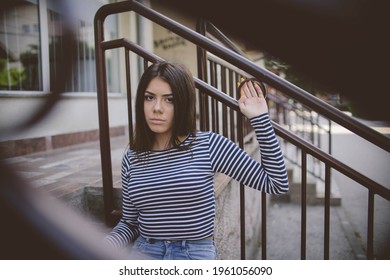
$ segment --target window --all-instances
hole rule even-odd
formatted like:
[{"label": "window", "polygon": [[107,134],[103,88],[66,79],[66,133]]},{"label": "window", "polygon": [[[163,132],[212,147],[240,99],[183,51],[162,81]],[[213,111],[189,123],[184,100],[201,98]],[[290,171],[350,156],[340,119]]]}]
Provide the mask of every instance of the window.
[{"label": "window", "polygon": [[37,4],[31,3],[35,1],[8,0],[2,0],[2,9],[0,13],[0,90],[34,90],[32,91],[42,90],[40,40],[39,33],[31,32],[30,26],[39,25],[38,8]]},{"label": "window", "polygon": [[30,26],[26,24],[22,26],[23,33],[30,33]]},{"label": "window", "polygon": [[[76,33],[74,34],[77,42],[76,47],[71,78],[67,83],[65,91],[72,92],[77,92],[96,91],[95,63],[94,50],[94,42],[93,25],[81,20],[75,23],[76,27]],[[62,16],[53,11],[48,11],[49,40],[50,66],[50,83],[53,84],[56,79],[59,72],[58,69],[62,66],[64,57],[69,57],[64,55],[68,50],[64,49],[63,39],[63,33],[64,29]]]},{"label": "window", "polygon": [[[102,5],[102,1],[94,0],[73,1],[35,0],[2,0],[2,9],[0,13],[0,90],[7,91],[50,91],[53,87],[54,83],[59,77],[59,70],[62,66],[65,52],[70,50],[64,49],[64,17],[72,17],[72,25],[77,41],[72,72],[63,90],[67,92],[96,92],[96,86],[94,36],[93,20],[96,10]],[[107,71],[108,91],[119,91],[119,74],[112,71]],[[107,25],[107,40],[117,35],[117,17],[112,17]],[[108,64],[117,65],[119,53],[110,51],[107,55]]]}]

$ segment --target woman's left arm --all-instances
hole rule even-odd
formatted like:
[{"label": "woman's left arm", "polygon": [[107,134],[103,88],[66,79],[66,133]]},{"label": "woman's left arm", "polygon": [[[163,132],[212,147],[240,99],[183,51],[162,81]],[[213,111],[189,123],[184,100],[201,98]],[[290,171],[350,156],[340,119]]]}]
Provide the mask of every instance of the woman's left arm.
[{"label": "woman's left arm", "polygon": [[267,104],[259,86],[255,83],[248,82],[241,87],[241,97],[238,102],[241,112],[249,119],[256,134],[256,138],[259,144],[260,149],[261,163],[257,162],[234,143],[226,138],[213,133],[210,140],[210,154],[212,166],[215,172],[221,172],[228,175],[246,185],[267,193],[281,194],[288,192],[288,180],[286,168],[283,156],[269,117]]},{"label": "woman's left arm", "polygon": [[210,144],[209,149],[212,169],[216,172],[221,172],[248,186],[267,193],[280,194],[286,193],[289,187],[286,168],[282,152],[270,121],[268,113],[265,113],[260,116],[254,117],[250,121],[255,131],[257,140],[259,144],[260,150],[261,162],[256,161],[240,148],[237,144],[226,138],[213,132],[210,137]]}]

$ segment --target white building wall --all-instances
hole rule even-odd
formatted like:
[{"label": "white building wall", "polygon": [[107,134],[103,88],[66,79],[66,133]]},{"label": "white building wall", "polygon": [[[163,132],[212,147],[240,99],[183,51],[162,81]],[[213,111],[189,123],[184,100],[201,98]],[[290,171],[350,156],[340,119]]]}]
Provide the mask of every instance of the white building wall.
[{"label": "white building wall", "polygon": [[[11,140],[27,139],[31,138],[44,137],[77,132],[95,130],[99,129],[96,93],[84,93],[82,94],[69,94],[63,97],[41,121],[29,129],[20,131],[13,133],[13,129],[28,120],[42,105],[44,101],[44,97],[2,97],[0,104],[0,130],[8,132],[0,135],[0,142]],[[109,99],[109,113],[110,127],[127,126],[127,106],[126,101],[121,94],[112,94]]]},{"label": "white building wall", "polygon": [[[197,73],[196,46],[192,43],[184,39],[178,35],[156,24],[153,24],[153,39],[154,51],[157,55],[170,62],[181,63],[186,65],[195,76]],[[173,12],[160,5],[155,1],[152,6],[153,9],[193,30],[196,30],[196,19],[192,18],[188,15],[184,15]]]}]

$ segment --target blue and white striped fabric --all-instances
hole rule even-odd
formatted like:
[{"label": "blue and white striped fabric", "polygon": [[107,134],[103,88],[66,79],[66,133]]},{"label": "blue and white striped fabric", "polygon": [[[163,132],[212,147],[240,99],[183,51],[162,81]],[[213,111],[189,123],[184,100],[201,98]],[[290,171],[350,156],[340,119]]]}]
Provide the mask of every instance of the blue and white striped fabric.
[{"label": "blue and white striped fabric", "polygon": [[188,136],[182,145],[192,144],[188,150],[171,149],[160,151],[152,151],[147,154],[138,155],[133,151],[129,150],[125,155],[122,162],[122,219],[106,238],[107,242],[115,247],[122,247],[134,240],[141,234],[145,238],[161,240],[200,240],[214,235],[215,206],[214,185],[214,176],[216,172],[221,172],[250,187],[267,193],[280,194],[288,192],[288,182],[286,169],[283,157],[268,114],[264,114],[250,120],[255,132],[260,147],[261,163],[257,162],[231,141],[220,135],[210,132],[197,132],[195,136]]}]

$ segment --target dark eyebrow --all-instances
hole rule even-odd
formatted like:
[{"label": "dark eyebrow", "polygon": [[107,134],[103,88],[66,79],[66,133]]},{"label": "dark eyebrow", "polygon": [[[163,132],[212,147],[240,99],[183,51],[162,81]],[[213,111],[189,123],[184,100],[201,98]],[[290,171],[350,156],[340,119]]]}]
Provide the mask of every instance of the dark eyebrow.
[{"label": "dark eyebrow", "polygon": [[[169,96],[173,96],[173,93],[168,93],[166,94],[161,95],[165,97]],[[146,90],[145,93],[147,93],[155,96],[156,94],[152,92]]]}]

